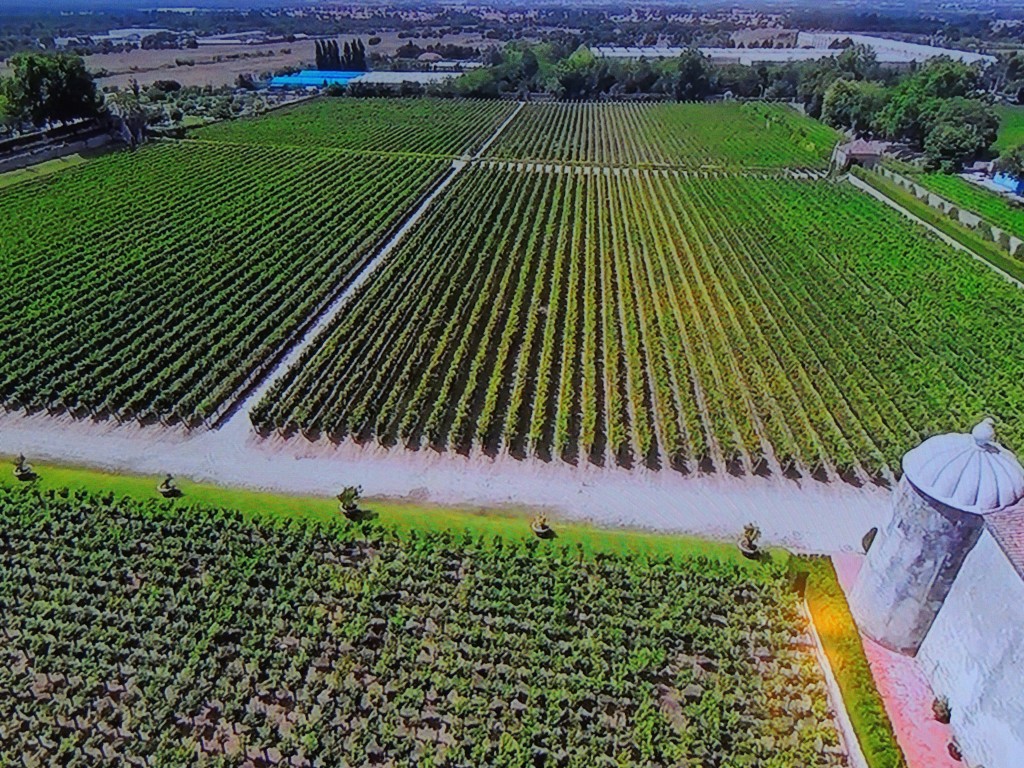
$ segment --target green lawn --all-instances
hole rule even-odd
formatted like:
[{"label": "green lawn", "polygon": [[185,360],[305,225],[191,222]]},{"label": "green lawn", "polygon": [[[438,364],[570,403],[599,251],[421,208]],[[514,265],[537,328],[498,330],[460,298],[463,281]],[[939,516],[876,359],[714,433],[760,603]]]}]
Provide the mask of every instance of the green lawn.
[{"label": "green lawn", "polygon": [[54,159],[20,169],[0,173],[0,189],[31,179],[42,177],[63,169],[77,166],[87,162],[87,158],[77,153],[60,158]]},{"label": "green lawn", "polygon": [[1004,149],[1024,143],[1024,106],[1001,106],[997,108],[1000,119],[1000,129],[994,149],[1001,153]]},{"label": "green lawn", "polygon": [[[498,536],[508,539],[528,539],[532,537],[528,523],[534,512],[526,510],[503,509],[499,511],[472,507],[451,507],[378,499],[366,499],[361,506],[377,514],[374,522],[402,534],[414,529],[420,531],[467,530],[477,535]],[[589,553],[642,553],[687,556],[702,555],[748,567],[756,565],[739,554],[735,544],[676,535],[658,534],[622,529],[602,529],[589,525],[552,520],[559,542],[572,545],[579,544]],[[337,502],[332,498],[276,494],[197,483],[179,477],[176,482],[183,491],[180,503],[235,509],[250,517],[296,518],[326,520],[337,515]],[[161,478],[113,474],[91,469],[33,463],[40,477],[36,482],[41,490],[65,488],[102,492],[143,500],[157,497],[155,490]],[[17,484],[10,471],[2,468],[11,466],[10,457],[4,457],[0,470],[0,486]],[[784,550],[771,550],[772,562],[787,562],[789,555]]]},{"label": "green lawn", "polygon": [[882,699],[877,689],[854,620],[830,559],[813,558],[794,558],[790,565],[794,575],[803,572],[806,576],[806,598],[814,623],[835,676],[867,763],[872,768],[906,768],[905,758],[896,739]]}]

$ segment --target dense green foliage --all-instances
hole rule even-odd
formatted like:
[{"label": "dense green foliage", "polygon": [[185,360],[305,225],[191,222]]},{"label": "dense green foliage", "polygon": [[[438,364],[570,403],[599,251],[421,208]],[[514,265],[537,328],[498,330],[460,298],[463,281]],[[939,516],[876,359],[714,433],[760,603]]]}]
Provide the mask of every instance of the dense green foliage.
[{"label": "dense green foliage", "polygon": [[1006,173],[1012,176],[1020,179],[1024,179],[1024,143],[1023,143],[1006,148],[995,162],[994,167],[996,171]]},{"label": "dense green foliage", "polygon": [[926,435],[969,427],[984,412],[1002,417],[1009,445],[1023,439],[1024,353],[1014,319],[1024,306],[1020,291],[986,267],[924,234],[903,216],[845,183],[776,177],[626,170],[610,173],[580,165],[561,172],[497,164],[466,172],[415,229],[386,266],[339,319],[322,345],[285,376],[252,415],[260,428],[377,439],[383,442],[559,457],[694,468],[725,467],[883,472]]},{"label": "dense green foliage", "polygon": [[30,53],[23,53],[12,56],[8,63],[10,77],[0,79],[0,117],[15,123],[29,123],[40,127],[53,122],[66,122],[79,118],[94,117],[99,113],[100,104],[93,80],[80,57],[66,54],[49,55]]},{"label": "dense green foliage", "polygon": [[465,74],[450,84],[442,84],[436,89],[467,96],[491,98],[543,92],[563,100],[596,99],[603,97],[627,97],[639,95],[650,95],[678,100],[702,100],[712,91],[712,68],[708,60],[696,49],[685,50],[680,56],[671,59],[635,61],[597,58],[588,46],[580,45],[573,49],[557,43],[536,44],[513,44],[494,52],[491,66]]},{"label": "dense green foliage", "polygon": [[0,191],[0,400],[7,407],[70,409],[73,413],[194,421],[211,416],[281,350],[296,329],[357,272],[374,246],[445,167],[445,163],[400,158],[358,157],[331,152],[205,144],[165,145],[96,159],[83,166]]},{"label": "dense green foliage", "polygon": [[598,163],[608,165],[669,165],[689,168],[718,167],[776,168],[790,166],[824,168],[838,135],[830,129],[784,106],[763,104],[528,104],[487,154],[502,159],[571,163]]},{"label": "dense green foliage", "polygon": [[553,542],[513,543],[433,532],[396,540],[371,524],[324,526],[247,521],[234,512],[183,506],[180,502],[132,502],[106,495],[0,488],[0,638],[0,761],[85,766],[105,759],[122,763],[240,765],[247,761],[316,765],[505,766],[698,765],[818,768],[843,765],[822,682],[784,569],[768,566],[756,572],[701,558],[686,560],[600,555],[591,558]]},{"label": "dense green foliage", "polygon": [[871,81],[844,79],[837,79],[826,91],[823,98],[821,118],[826,124],[860,133],[870,132],[874,127],[877,113],[884,106],[889,94],[882,85]]},{"label": "dense green foliage", "polygon": [[281,110],[257,119],[241,119],[200,128],[192,133],[193,138],[211,141],[251,144],[333,148],[359,151],[394,152],[455,156],[472,153],[511,112],[515,106],[504,102],[463,100],[418,99],[336,99],[320,100]]},{"label": "dense green foliage", "polygon": [[872,768],[906,768],[905,758],[897,742],[883,701],[876,687],[857,628],[831,561],[825,558],[802,558],[793,562],[793,572],[806,574],[806,600],[823,648],[843,697],[845,706],[868,764]]},{"label": "dense green foliage", "polygon": [[853,173],[918,218],[936,228],[1000,270],[1019,281],[1024,282],[1024,266],[1020,259],[1011,258],[1005,249],[993,241],[982,237],[976,229],[970,228],[933,206],[918,197],[908,189],[879,174],[855,167]]},{"label": "dense green foliage", "polygon": [[996,140],[1000,116],[990,104],[979,96],[982,80],[981,69],[943,57],[933,59],[895,84],[887,87],[875,79],[881,76],[872,55],[867,59],[873,64],[862,71],[834,72],[824,69],[819,83],[809,79],[804,85],[816,93],[824,82],[829,83],[822,97],[821,117],[827,124],[861,133],[874,133],[890,139],[906,142],[923,151],[928,167],[948,173],[958,171],[964,163],[987,152]]},{"label": "dense green foliage", "polygon": [[337,40],[324,40],[316,39],[315,44],[315,65],[318,70],[335,71],[366,71],[367,67],[365,46],[360,38],[356,38],[350,41],[345,41],[341,47]]}]

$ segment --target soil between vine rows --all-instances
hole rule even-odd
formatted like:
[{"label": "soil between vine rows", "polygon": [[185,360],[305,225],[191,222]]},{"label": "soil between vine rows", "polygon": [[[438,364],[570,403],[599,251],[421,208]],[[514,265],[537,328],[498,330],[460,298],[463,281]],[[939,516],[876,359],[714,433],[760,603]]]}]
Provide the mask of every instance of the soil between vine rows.
[{"label": "soil between vine rows", "polygon": [[865,480],[887,476],[904,452],[931,433],[967,428],[983,413],[994,413],[1007,423],[1002,435],[1011,444],[1020,439],[1024,355],[1005,352],[1022,347],[1011,320],[1024,301],[1013,287],[850,186],[828,180],[759,175],[620,169],[596,173],[585,167],[489,164],[470,167],[425,216],[324,336],[249,414],[262,432],[433,449],[672,470],[809,475]]}]

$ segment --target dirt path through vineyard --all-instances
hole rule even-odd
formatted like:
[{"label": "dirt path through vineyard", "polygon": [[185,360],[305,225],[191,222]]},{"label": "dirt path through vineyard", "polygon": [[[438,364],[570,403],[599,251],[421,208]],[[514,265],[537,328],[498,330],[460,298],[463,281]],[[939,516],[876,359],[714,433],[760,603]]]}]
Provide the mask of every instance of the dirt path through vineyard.
[{"label": "dirt path through vineyard", "polygon": [[888,493],[882,488],[776,477],[736,477],[726,474],[686,476],[672,470],[656,471],[516,459],[505,454],[494,458],[479,454],[468,456],[432,451],[387,450],[376,446],[259,438],[250,427],[249,410],[320,335],[349,298],[374,271],[466,164],[484,162],[480,158],[522,109],[521,103],[471,158],[456,162],[446,178],[422,201],[392,238],[385,242],[356,279],[237,406],[219,428],[188,434],[182,430],[35,416],[0,414],[0,454],[26,454],[31,460],[76,464],[116,472],[158,475],[167,472],[197,481],[269,491],[332,496],[345,484],[361,484],[369,496],[407,498],[447,505],[538,507],[560,516],[606,525],[689,533],[718,538],[734,538],[748,521],[760,526],[768,543],[785,545],[797,550],[823,552],[857,551],[863,534],[886,519]]},{"label": "dirt path through vineyard", "polygon": [[477,455],[469,457],[432,451],[386,450],[377,446],[312,444],[304,440],[262,439],[242,428],[189,434],[157,427],[122,426],[8,414],[0,416],[0,455],[24,453],[32,460],[78,464],[111,471],[155,475],[168,472],[197,481],[277,492],[332,496],[345,484],[360,483],[369,496],[412,499],[450,505],[542,507],[564,517],[606,525],[689,533],[718,538],[733,538],[747,521],[759,524],[769,542],[808,552],[857,551],[864,531],[885,521],[888,495],[884,489],[814,481],[721,475],[685,476],[671,470],[653,471],[600,467]]}]

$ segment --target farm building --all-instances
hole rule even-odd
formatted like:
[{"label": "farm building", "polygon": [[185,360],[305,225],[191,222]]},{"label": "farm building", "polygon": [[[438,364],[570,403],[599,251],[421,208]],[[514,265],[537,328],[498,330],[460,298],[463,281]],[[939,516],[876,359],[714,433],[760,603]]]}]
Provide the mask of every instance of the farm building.
[{"label": "farm building", "polygon": [[414,83],[425,84],[442,81],[454,76],[451,72],[403,72],[385,71],[367,72],[304,70],[296,74],[272,77],[270,88],[313,88],[334,85],[346,86],[352,83],[379,85],[393,85],[398,86],[404,83]]},{"label": "farm building", "polygon": [[862,632],[890,649],[916,657],[937,696],[945,696],[950,702],[953,726],[960,748],[971,763],[993,768],[1018,768],[1024,749],[1024,470],[1014,455],[995,442],[991,421],[985,420],[970,433],[934,436],[907,453],[902,461],[904,473],[893,496],[891,521],[873,544],[849,600]]},{"label": "farm building", "polygon": [[880,161],[883,153],[889,146],[889,142],[869,141],[862,139],[858,139],[838,147],[836,154],[836,166],[844,170],[851,165],[857,165],[870,169],[874,168]]}]

